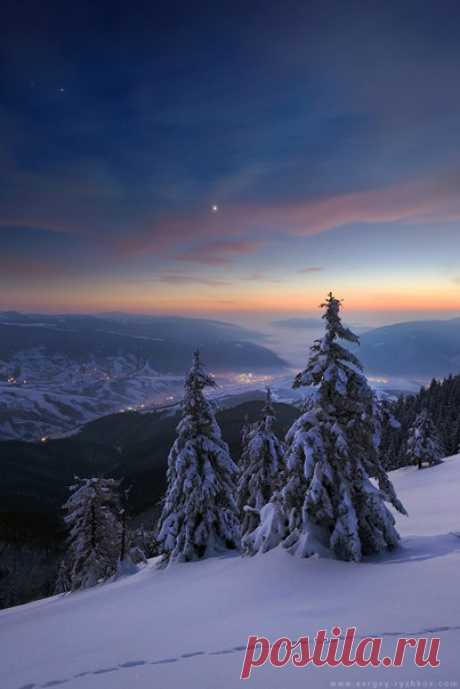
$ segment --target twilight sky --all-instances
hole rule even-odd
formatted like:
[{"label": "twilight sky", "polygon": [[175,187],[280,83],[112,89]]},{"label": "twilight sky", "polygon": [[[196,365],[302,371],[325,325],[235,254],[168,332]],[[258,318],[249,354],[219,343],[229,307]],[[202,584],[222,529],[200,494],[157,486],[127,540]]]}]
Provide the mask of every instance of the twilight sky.
[{"label": "twilight sky", "polygon": [[0,51],[0,308],[47,311],[95,311],[120,310],[175,313],[249,319],[261,314],[309,314],[332,288],[356,318],[379,321],[419,317],[460,315],[460,11],[457,1],[248,1],[86,2],[7,0],[3,7]]}]

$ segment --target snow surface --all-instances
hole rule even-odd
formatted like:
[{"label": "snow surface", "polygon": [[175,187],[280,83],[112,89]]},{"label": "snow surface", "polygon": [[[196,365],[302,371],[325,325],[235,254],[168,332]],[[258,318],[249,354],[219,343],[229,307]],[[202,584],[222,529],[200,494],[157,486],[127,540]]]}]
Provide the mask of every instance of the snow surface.
[{"label": "snow surface", "polygon": [[[17,353],[10,362],[0,361],[0,440],[18,439],[36,441],[42,438],[58,437],[76,432],[83,425],[104,415],[134,410],[143,411],[171,403],[182,395],[183,380],[181,376],[159,374],[147,364],[140,365],[134,356],[105,357],[100,359],[93,357],[83,364],[61,354],[50,356],[38,348]],[[9,374],[15,368],[20,369],[21,375],[17,379]]]},{"label": "snow surface", "polygon": [[[0,440],[37,441],[44,437],[53,438],[76,433],[85,424],[105,415],[135,410],[141,412],[176,404],[182,399],[184,379],[182,375],[159,373],[147,363],[140,364],[137,358],[131,355],[104,357],[92,355],[83,363],[63,354],[50,355],[39,347],[18,352],[7,361],[0,360]],[[215,375],[219,388],[208,396],[232,407],[231,398],[247,392],[263,393],[267,384],[271,385],[274,399],[281,402],[298,403],[303,402],[305,391],[292,390],[292,379],[296,369],[268,373],[254,372],[222,371]],[[423,382],[415,384],[398,383],[387,380],[370,378],[369,382],[382,395],[386,395],[386,388],[417,392]]]},{"label": "snow surface", "polygon": [[54,597],[0,612],[0,689],[27,689],[57,686],[69,689],[232,689],[243,685],[239,678],[248,634],[267,635],[272,641],[279,636],[314,635],[319,628],[357,626],[359,636],[372,635],[384,636],[383,653],[392,653],[398,636],[439,636],[441,641],[439,669],[416,669],[409,649],[403,668],[273,668],[268,665],[255,670],[245,685],[262,689],[331,688],[331,682],[369,682],[368,687],[380,681],[402,688],[399,682],[432,681],[435,688],[443,681],[460,682],[460,595],[459,584],[460,556],[460,455],[446,460],[443,464],[420,471],[412,467],[391,473],[395,487],[410,516],[396,515],[403,546],[391,554],[369,558],[363,563],[347,563],[324,559],[296,559],[279,549],[252,558],[224,557],[173,566],[158,572],[153,561],[137,574],[83,592]]},{"label": "snow surface", "polygon": [[[18,352],[8,361],[0,361],[0,440],[15,440],[37,441],[43,438],[56,438],[76,433],[84,424],[106,415],[134,410],[141,413],[178,404],[183,397],[184,375],[159,373],[148,363],[140,363],[134,355],[123,355],[110,357],[90,355],[87,361],[83,363],[63,354],[50,355],[40,347]],[[280,374],[225,371],[215,376],[219,389],[210,395],[212,399],[227,401],[233,396],[250,391],[262,391],[267,383]],[[292,374],[280,378],[286,388],[292,384]]]}]

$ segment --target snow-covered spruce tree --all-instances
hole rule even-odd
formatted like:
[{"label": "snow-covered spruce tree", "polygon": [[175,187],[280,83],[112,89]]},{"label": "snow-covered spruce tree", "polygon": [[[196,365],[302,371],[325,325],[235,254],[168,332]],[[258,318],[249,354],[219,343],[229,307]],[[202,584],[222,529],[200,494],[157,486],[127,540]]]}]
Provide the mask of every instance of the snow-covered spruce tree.
[{"label": "snow-covered spruce tree", "polygon": [[205,387],[216,387],[215,380],[204,370],[198,350],[194,355],[193,365],[186,378],[183,405],[183,416],[177,428],[178,436],[169,453],[167,476],[167,489],[160,518],[157,537],[163,565],[173,562],[190,561],[240,547],[240,527],[236,502],[236,492],[237,468],[230,455],[228,446],[223,440],[214,413],[213,406],[206,398],[203,391]]},{"label": "snow-covered spruce tree", "polygon": [[439,435],[427,410],[424,410],[418,414],[413,425],[409,430],[407,444],[407,456],[409,464],[416,464],[420,470],[425,462],[430,466],[440,464],[443,453],[442,444]]},{"label": "snow-covered spruce tree", "polygon": [[120,481],[109,478],[94,478],[84,479],[76,478],[76,483],[70,487],[71,494],[63,507],[65,514],[64,520],[69,530],[67,553],[62,561],[56,586],[56,592],[82,589],[95,585],[99,580],[108,578],[116,573],[120,552],[122,530],[119,491]]},{"label": "snow-covered spruce tree", "polygon": [[[293,387],[314,386],[314,391],[306,411],[292,426],[287,435],[286,463],[288,475],[283,491],[283,497],[289,520],[289,534],[283,543],[292,553],[302,556],[331,553],[339,559],[358,561],[365,555],[398,545],[399,537],[394,525],[395,521],[384,501],[391,502],[400,512],[405,513],[378,458],[379,431],[380,421],[376,399],[365,378],[359,361],[355,355],[340,344],[340,339],[357,345],[359,338],[342,324],[340,316],[341,302],[330,293],[323,307],[326,332],[323,338],[313,343],[307,368],[296,376]],[[378,489],[369,479],[373,475],[378,483]]]},{"label": "snow-covered spruce tree", "polygon": [[137,563],[141,562],[146,563],[146,556],[135,546],[133,541],[134,535],[128,526],[128,500],[130,487],[122,492],[120,499],[120,508],[119,512],[120,528],[120,538],[119,553],[116,576],[121,576],[133,574],[138,570]]},{"label": "snow-covered spruce tree", "polygon": [[283,542],[287,535],[288,523],[282,493],[278,490],[274,490],[268,502],[259,510],[255,510],[249,506],[245,508],[248,513],[255,513],[258,523],[256,527],[245,535],[242,540],[242,547],[245,554],[252,555],[259,553],[264,553],[276,547]]},{"label": "snow-covered spruce tree", "polygon": [[379,455],[382,466],[387,471],[392,470],[401,466],[399,455],[399,448],[403,434],[401,424],[395,415],[395,402],[383,398],[378,405],[380,420],[380,431]]},{"label": "snow-covered spruce tree", "polygon": [[240,511],[242,540],[243,548],[247,553],[252,551],[244,546],[250,542],[245,539],[259,524],[260,519],[259,512],[269,501],[275,489],[281,485],[284,448],[283,444],[277,437],[273,428],[275,417],[270,388],[267,388],[266,400],[262,412],[262,420],[251,428],[245,435],[245,442],[240,463],[240,476],[238,484],[238,506]]},{"label": "snow-covered spruce tree", "polygon": [[248,437],[252,429],[253,424],[250,423],[247,413],[244,418],[243,424],[241,428],[240,436],[241,452],[241,456],[243,455],[245,450]]}]

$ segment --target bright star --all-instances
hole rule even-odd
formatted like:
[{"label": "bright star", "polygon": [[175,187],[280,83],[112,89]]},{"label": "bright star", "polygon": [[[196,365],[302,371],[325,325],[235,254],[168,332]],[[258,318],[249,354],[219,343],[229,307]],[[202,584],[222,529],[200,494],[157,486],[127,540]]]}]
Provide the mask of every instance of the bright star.
[{"label": "bright star", "polygon": [[217,205],[213,205],[211,206],[211,210],[213,213],[217,213],[219,209]]}]

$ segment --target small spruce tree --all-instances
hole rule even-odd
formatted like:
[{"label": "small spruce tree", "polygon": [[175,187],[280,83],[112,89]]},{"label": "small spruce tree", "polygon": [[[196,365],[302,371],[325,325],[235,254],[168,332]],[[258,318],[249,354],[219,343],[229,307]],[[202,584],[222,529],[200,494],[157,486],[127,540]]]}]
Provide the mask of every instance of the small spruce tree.
[{"label": "small spruce tree", "polygon": [[258,523],[254,529],[243,536],[242,541],[242,546],[244,554],[253,555],[260,553],[264,553],[276,547],[283,542],[287,535],[288,520],[287,519],[282,495],[280,491],[276,490],[272,493],[269,501],[259,510],[254,510],[246,505],[245,510],[250,513],[255,512],[257,517]]},{"label": "small spruce tree", "polygon": [[413,425],[409,430],[407,444],[407,451],[408,463],[416,464],[420,470],[425,462],[430,466],[441,464],[443,453],[442,444],[437,430],[427,410],[426,409],[418,414]]},{"label": "small spruce tree", "polygon": [[275,413],[272,402],[271,389],[267,388],[265,404],[262,411],[262,420],[245,433],[245,443],[240,464],[241,469],[238,485],[238,506],[240,511],[242,542],[250,543],[244,539],[258,526],[260,519],[260,511],[269,501],[276,487],[280,487],[282,478],[284,446],[274,432]]},{"label": "small spruce tree", "polygon": [[69,530],[69,534],[67,542],[68,548],[59,570],[55,592],[70,591],[91,587],[102,579],[106,579],[116,573],[119,558],[122,531],[119,492],[120,481],[109,478],[94,478],[84,479],[76,478],[76,483],[70,487],[71,494],[63,507],[65,514],[64,520]]},{"label": "small spruce tree", "polygon": [[203,391],[206,387],[216,388],[215,380],[204,370],[198,350],[194,355],[193,365],[186,378],[183,405],[183,416],[177,428],[178,436],[169,453],[167,476],[167,489],[159,522],[157,540],[162,557],[161,564],[190,561],[240,547],[240,528],[236,500],[236,490],[237,468],[230,455],[228,446],[223,440],[214,413],[213,406],[206,398]]},{"label": "small spruce tree", "polygon": [[[306,369],[295,377],[293,387],[309,386],[314,389],[307,409],[287,433],[287,480],[283,490],[283,496],[289,521],[288,535],[283,544],[292,552],[300,556],[308,556],[314,553],[331,553],[339,559],[358,561],[365,555],[396,546],[399,539],[393,516],[386,506],[384,501],[391,502],[400,512],[405,513],[378,458],[378,447],[380,440],[380,421],[376,399],[363,374],[360,362],[354,354],[340,344],[339,339],[355,345],[359,343],[358,337],[342,324],[340,316],[341,302],[330,293],[323,305],[326,334],[312,345],[310,358]],[[375,477],[378,487],[369,479]]]}]

